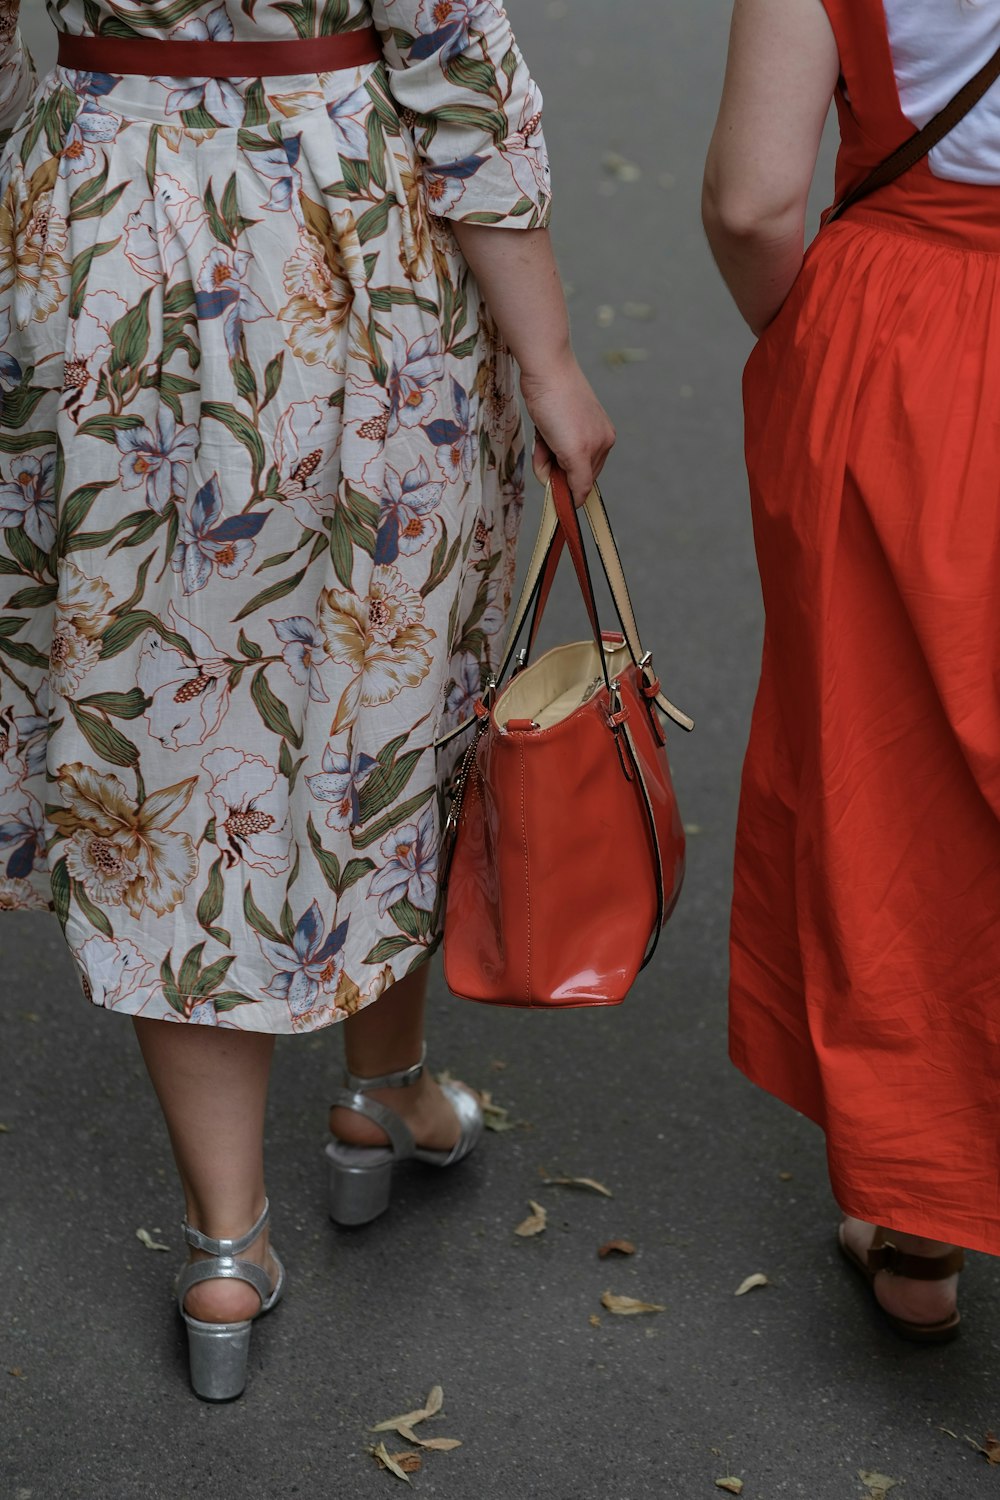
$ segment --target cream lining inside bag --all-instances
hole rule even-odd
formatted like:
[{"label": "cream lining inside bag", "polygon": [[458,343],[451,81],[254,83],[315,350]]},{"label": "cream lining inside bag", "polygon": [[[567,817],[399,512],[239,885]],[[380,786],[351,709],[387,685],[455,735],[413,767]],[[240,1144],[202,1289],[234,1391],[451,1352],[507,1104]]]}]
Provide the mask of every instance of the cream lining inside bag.
[{"label": "cream lining inside bag", "polygon": [[[494,711],[497,725],[503,730],[511,719],[531,720],[539,729],[550,728],[564,720],[590,699],[604,681],[597,647],[593,642],[584,641],[553,648],[514,677],[502,693]],[[604,651],[609,676],[612,680],[632,659],[624,642],[606,643]]]}]

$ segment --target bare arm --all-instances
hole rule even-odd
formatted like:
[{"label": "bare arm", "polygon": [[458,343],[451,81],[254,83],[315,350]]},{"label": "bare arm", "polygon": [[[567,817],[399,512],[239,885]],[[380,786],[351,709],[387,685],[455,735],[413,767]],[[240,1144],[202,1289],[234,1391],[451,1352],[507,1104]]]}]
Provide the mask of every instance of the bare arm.
[{"label": "bare arm", "polygon": [[703,220],[713,254],[740,312],[756,335],[762,332],[781,307],[801,267],[804,248],[806,205],[825,121],[840,70],[834,34],[820,0],[735,0],[728,62],[721,106],[707,161],[703,195]]},{"label": "bare arm", "polygon": [[507,229],[452,221],[451,225],[502,334],[520,368],[522,394],[536,428],[535,473],[544,480],[554,460],[564,469],[577,504],[584,503],[615,440],[615,430],[578,364],[572,350],[565,299],[547,229]]}]

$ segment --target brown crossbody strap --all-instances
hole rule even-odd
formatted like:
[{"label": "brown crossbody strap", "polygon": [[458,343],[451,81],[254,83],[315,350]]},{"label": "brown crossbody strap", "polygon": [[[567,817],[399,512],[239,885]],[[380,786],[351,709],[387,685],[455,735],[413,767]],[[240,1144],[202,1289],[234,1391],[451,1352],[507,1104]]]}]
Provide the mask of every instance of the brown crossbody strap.
[{"label": "brown crossbody strap", "polygon": [[847,193],[825,218],[824,224],[829,224],[841,216],[848,208],[877,190],[896,180],[926,155],[970,112],[1000,75],[1000,47],[943,109],[876,167],[857,187]]}]

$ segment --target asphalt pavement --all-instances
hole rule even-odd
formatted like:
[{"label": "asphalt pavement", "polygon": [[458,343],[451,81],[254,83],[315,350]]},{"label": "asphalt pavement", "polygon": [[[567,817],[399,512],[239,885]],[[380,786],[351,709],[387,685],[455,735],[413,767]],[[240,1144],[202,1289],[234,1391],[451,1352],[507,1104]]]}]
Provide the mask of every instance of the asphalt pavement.
[{"label": "asphalt pavement", "polygon": [[[697,717],[696,734],[669,742],[690,843],[687,889],[655,960],[621,1009],[546,1016],[496,1011],[451,999],[437,976],[431,1035],[433,1063],[489,1091],[515,1128],[491,1133],[471,1161],[444,1177],[407,1174],[386,1217],[363,1231],[337,1231],[325,1216],[322,1150],[327,1098],[338,1071],[337,1034],[279,1040],[270,1113],[269,1176],[276,1237],[291,1276],[286,1303],[256,1330],[247,1395],[231,1407],[203,1406],[189,1394],[170,1282],[181,1255],[180,1210],[165,1134],[126,1021],[85,1005],[51,918],[6,916],[0,929],[0,1194],[0,1500],[285,1500],[355,1500],[403,1491],[371,1458],[372,1423],[419,1406],[435,1384],[444,1387],[444,1410],[421,1430],[462,1441],[453,1452],[426,1451],[412,1491],[444,1500],[712,1500],[720,1479],[742,1480],[744,1500],[875,1500],[858,1471],[899,1481],[891,1500],[963,1500],[997,1493],[1000,1477],[972,1444],[1000,1425],[997,1267],[976,1255],[963,1282],[964,1338],[940,1352],[901,1344],[882,1324],[834,1251],[835,1218],[818,1130],[749,1086],[727,1063],[725,1036],[727,902],[739,771],[759,655],[760,613],[740,452],[739,374],[750,343],[726,301],[703,242],[697,213],[701,167],[724,67],[727,0],[509,0],[521,42],[544,89],[558,200],[555,226],[582,359],[620,428],[606,486],[641,623],[670,696]],[[605,1291],[663,1305],[660,1313],[614,1317],[600,1303]],[[532,1199],[548,1208],[548,1230],[532,1239],[514,1235]],[[583,629],[568,588],[554,611],[561,635]],[[596,1178],[612,1193],[543,1185],[542,1175]],[[598,1246],[622,1236],[636,1245],[634,1256],[598,1259]],[[39,0],[26,0],[28,35],[45,34]],[[736,1298],[737,1286],[758,1271],[770,1282]],[[138,1228],[170,1252],[143,1247]]]}]

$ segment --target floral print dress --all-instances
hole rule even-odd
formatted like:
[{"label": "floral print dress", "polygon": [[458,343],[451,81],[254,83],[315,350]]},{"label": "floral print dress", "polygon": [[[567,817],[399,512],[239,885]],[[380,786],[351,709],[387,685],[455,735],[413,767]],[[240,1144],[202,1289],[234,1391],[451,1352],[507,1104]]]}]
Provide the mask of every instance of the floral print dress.
[{"label": "floral print dress", "polygon": [[55,71],[37,86],[16,31],[18,0],[0,0],[0,906],[55,909],[93,1001],[125,1013],[268,1032],[311,1031],[354,1012],[427,957],[437,943],[440,800],[434,737],[467,713],[495,663],[510,597],[525,455],[511,364],[457,248],[448,219],[523,229],[546,224],[550,197],[538,98],[499,0],[47,0],[52,21],[69,32],[150,38],[188,39],[288,40],[377,25],[385,62],[317,76],[223,80]]}]

